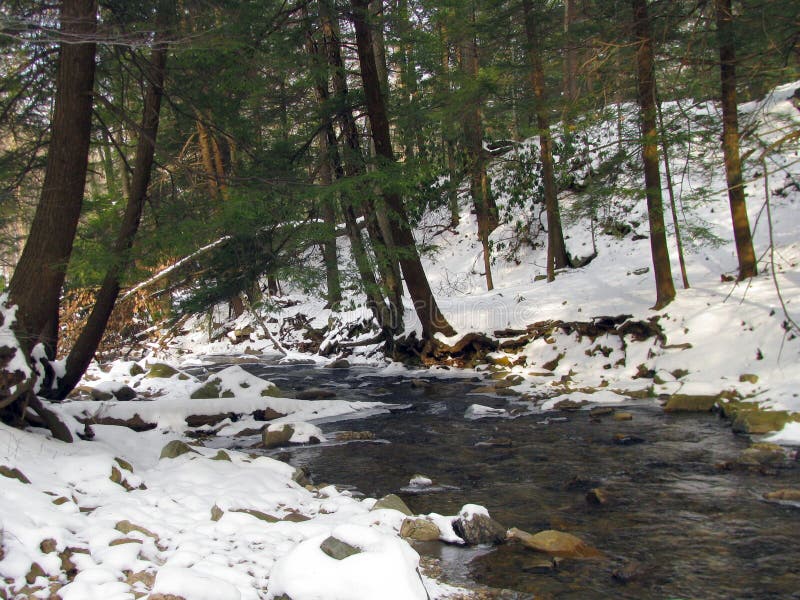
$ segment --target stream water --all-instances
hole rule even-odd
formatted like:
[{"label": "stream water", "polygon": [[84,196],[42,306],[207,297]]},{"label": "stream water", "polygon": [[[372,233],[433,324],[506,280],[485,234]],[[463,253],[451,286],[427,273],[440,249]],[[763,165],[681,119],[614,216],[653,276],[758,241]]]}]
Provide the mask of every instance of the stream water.
[{"label": "stream water", "polygon": [[[507,408],[508,399],[470,393],[479,383],[463,379],[429,380],[421,385],[408,377],[378,378],[367,368],[336,370],[298,366],[258,365],[243,366],[288,391],[320,386],[334,389],[340,399],[381,401],[410,405],[407,409],[362,419],[320,424],[327,435],[344,430],[372,431],[377,441],[295,447],[270,452],[297,466],[307,466],[315,482],[333,483],[376,498],[392,492],[402,496],[414,513],[456,514],[464,503],[483,504],[505,527],[516,527],[534,533],[545,528],[571,532],[605,553],[605,560],[563,560],[555,571],[542,568],[540,555],[510,543],[496,548],[463,548],[436,543],[417,546],[418,551],[441,559],[446,580],[475,583],[515,591],[506,598],[694,598],[800,598],[800,507],[763,501],[762,493],[782,488],[800,488],[800,464],[791,461],[768,475],[754,471],[721,469],[718,464],[734,460],[750,441],[732,434],[726,423],[715,415],[667,415],[652,401],[623,408],[634,415],[630,421],[590,417],[588,411],[529,414],[513,418],[469,420],[463,415],[471,403]],[[601,486],[608,494],[608,503],[594,506],[585,499],[587,490]],[[409,479],[420,472],[438,484],[427,490],[409,488]],[[611,575],[621,569],[633,575],[626,583]],[[613,442],[617,433],[639,443],[624,445]]]}]

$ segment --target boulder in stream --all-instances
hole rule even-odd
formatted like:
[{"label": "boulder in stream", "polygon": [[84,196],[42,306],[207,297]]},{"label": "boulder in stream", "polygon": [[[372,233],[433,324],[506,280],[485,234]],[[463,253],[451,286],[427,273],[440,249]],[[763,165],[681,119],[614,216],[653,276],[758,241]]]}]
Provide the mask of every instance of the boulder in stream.
[{"label": "boulder in stream", "polygon": [[508,532],[508,539],[518,541],[528,548],[554,556],[566,558],[599,558],[604,555],[598,550],[590,546],[579,538],[569,533],[553,530],[546,530],[533,534],[512,527]]},{"label": "boulder in stream", "polygon": [[274,448],[288,445],[294,433],[294,427],[290,424],[285,424],[281,426],[271,426],[264,429],[262,433],[262,442],[265,448]]},{"label": "boulder in stream", "polygon": [[401,537],[417,541],[434,541],[439,539],[441,533],[437,525],[428,519],[424,518],[406,518],[401,525],[400,532]]},{"label": "boulder in stream", "polygon": [[506,538],[506,528],[492,518],[484,507],[476,505],[468,504],[463,507],[453,522],[453,528],[456,534],[469,545],[488,544],[499,544],[504,542]]}]

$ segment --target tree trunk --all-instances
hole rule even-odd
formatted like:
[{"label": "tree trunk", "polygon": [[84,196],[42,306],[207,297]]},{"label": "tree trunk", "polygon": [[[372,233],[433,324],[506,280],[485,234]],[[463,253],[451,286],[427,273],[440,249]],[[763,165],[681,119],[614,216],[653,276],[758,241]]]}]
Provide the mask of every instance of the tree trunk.
[{"label": "tree trunk", "polygon": [[128,200],[113,251],[114,259],[105,276],[96,297],[93,309],[67,357],[65,375],[58,381],[57,398],[64,399],[77,384],[91,361],[98,347],[120,291],[120,280],[129,261],[128,254],[133,245],[144,207],[150,182],[156,144],[167,54],[167,45],[160,44],[153,49],[150,62],[145,68],[146,88],[143,105],[143,115],[137,144],[132,181],[132,193]]},{"label": "tree trunk", "polygon": [[[456,133],[451,119],[445,118],[441,121],[442,138],[446,159],[446,166],[449,178],[447,188],[448,204],[450,212],[450,227],[454,229],[460,224],[460,210],[458,202],[458,172],[456,158]],[[450,55],[450,47],[447,30],[443,24],[439,26],[440,41],[442,48],[441,56],[442,68],[442,77],[446,94],[451,94]]]},{"label": "tree trunk", "polygon": [[552,141],[544,86],[545,82],[542,60],[540,52],[538,28],[536,24],[536,16],[533,11],[531,0],[523,0],[522,4],[523,8],[526,34],[531,72],[531,82],[536,103],[535,107],[540,144],[545,204],[548,228],[547,263],[547,281],[553,281],[555,277],[555,270],[569,266],[569,260],[564,239],[557,196],[552,150]]},{"label": "tree trunk", "polygon": [[[397,246],[401,269],[423,328],[423,336],[428,340],[438,333],[450,336],[456,333],[439,310],[420,260],[401,198],[396,193],[384,192],[384,197],[387,207],[393,212],[392,227],[392,236]],[[391,146],[389,122],[384,99],[381,89],[373,48],[371,32],[367,22],[368,10],[368,0],[351,0],[353,22],[355,30],[361,74],[371,126],[373,139],[377,156],[388,162],[394,162],[394,154]]]},{"label": "tree trunk", "polygon": [[70,43],[61,43],[56,84],[55,104],[51,126],[52,132],[41,195],[26,243],[9,285],[10,301],[18,306],[15,330],[23,349],[27,354],[38,343],[42,342],[49,357],[54,358],[57,344],[59,301],[81,211],[87,170],[91,125],[96,46],[94,42],[97,22],[97,0],[63,0],[61,12],[61,30]]},{"label": "tree trunk", "polygon": [[578,67],[578,51],[575,41],[574,26],[578,19],[577,0],[565,0],[564,5],[564,32],[566,40],[564,67],[564,71],[563,94],[569,106],[568,112],[572,112],[574,108],[572,104],[577,101],[578,97],[577,73]]},{"label": "tree trunk", "polygon": [[[478,233],[483,249],[485,276],[488,291],[493,289],[489,236],[499,223],[497,208],[492,197],[488,178],[485,152],[483,146],[482,109],[482,98],[476,89],[471,94],[463,118],[466,160],[466,165],[470,180],[470,187],[477,219]],[[479,73],[479,61],[477,41],[475,32],[469,32],[468,37],[462,45],[462,62],[461,67],[468,81],[477,86]],[[475,25],[475,11],[472,5],[471,23]]]},{"label": "tree trunk", "polygon": [[[355,177],[363,173],[362,155],[357,127],[351,109],[347,106],[348,94],[345,66],[341,55],[338,24],[334,18],[333,11],[327,0],[322,0],[319,4],[325,51],[331,71],[333,91],[339,110],[337,115],[345,142],[344,163],[339,165],[341,172],[337,172],[337,176]],[[370,198],[365,205],[367,227],[372,241],[378,268],[389,303],[389,309],[392,316],[388,324],[380,320],[382,326],[389,326],[393,333],[402,329],[403,318],[402,283],[396,245],[392,236],[390,225],[384,211],[378,209]],[[350,199],[343,198],[344,209],[354,210]],[[329,134],[329,147],[336,147],[336,137]],[[363,247],[363,240],[359,234],[357,240],[351,236],[351,244],[355,242]],[[365,288],[369,288],[372,284],[362,278]],[[369,265],[368,254],[364,250],[364,257]],[[377,295],[383,298],[383,292]],[[374,280],[374,274],[369,278]]]},{"label": "tree trunk", "polygon": [[739,267],[738,280],[752,277],[757,274],[757,265],[746,206],[739,148],[739,130],[738,125],[735,66],[736,62],[731,0],[714,0],[716,14],[720,61],[721,85],[721,99],[723,119],[723,136],[722,140],[729,200]]},{"label": "tree trunk", "polygon": [[658,134],[656,121],[655,78],[651,29],[647,7],[647,0],[632,0],[637,66],[638,95],[641,117],[641,128],[643,143],[642,152],[650,232],[651,252],[653,260],[657,297],[654,309],[661,309],[674,299],[675,291],[672,277],[663,216],[663,207],[659,167]]}]

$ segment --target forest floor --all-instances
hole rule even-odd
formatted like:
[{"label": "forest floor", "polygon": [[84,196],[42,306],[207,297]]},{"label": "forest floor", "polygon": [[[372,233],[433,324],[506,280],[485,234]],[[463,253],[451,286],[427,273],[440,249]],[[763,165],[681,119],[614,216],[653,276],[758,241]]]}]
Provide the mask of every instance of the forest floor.
[{"label": "forest floor", "polygon": [[[305,443],[323,435],[315,422],[394,409],[384,403],[283,397],[278,387],[234,364],[204,381],[194,371],[215,355],[275,356],[273,346],[249,315],[230,321],[222,308],[214,314],[194,317],[149,346],[143,357],[91,367],[77,396],[56,408],[78,438],[71,446],[49,439],[41,430],[21,431],[0,426],[0,598],[59,597],[63,600],[157,598],[232,600],[254,598],[439,598],[466,593],[419,574],[417,554],[397,535],[407,514],[331,486],[313,486],[289,465],[270,458],[183,445],[204,429],[228,436],[270,422],[264,434],[287,435],[286,443]],[[735,429],[787,447],[800,445],[800,308],[800,160],[797,140],[786,138],[800,126],[795,83],[781,87],[763,101],[742,106],[749,211],[760,275],[738,283],[721,155],[716,142],[689,141],[673,150],[672,168],[681,202],[680,222],[715,234],[719,245],[686,238],[689,290],[678,287],[676,299],[661,311],[652,310],[655,295],[644,202],[621,194],[604,200],[594,219],[566,218],[567,247],[575,257],[597,256],[582,268],[561,270],[553,283],[543,279],[545,250],[540,243],[516,244],[519,225],[536,231],[539,214],[527,204],[515,206],[506,191],[497,196],[508,221],[493,233],[495,290],[485,291],[474,217],[463,193],[460,225],[454,231],[443,226],[450,218],[444,209],[425,214],[417,229],[418,240],[426,249],[426,269],[441,308],[460,335],[440,342],[451,345],[470,332],[486,336],[472,354],[440,359],[436,365],[405,365],[390,360],[374,344],[344,350],[344,343],[370,338],[370,314],[352,298],[349,310],[329,311],[322,300],[289,293],[274,308],[268,324],[290,352],[279,361],[371,365],[377,372],[482,378],[489,393],[508,398],[509,409],[475,406],[476,416],[511,417],[513,405],[530,411],[575,410],[647,400],[671,410],[721,410],[731,417]],[[614,148],[617,122],[597,124],[589,137],[601,148]],[[588,150],[577,184],[601,170],[603,153]],[[456,541],[452,516],[427,515],[444,539]],[[624,169],[614,184],[620,190],[642,186],[633,169]],[[579,214],[585,198],[576,191],[564,196],[565,214]],[[342,560],[321,547],[331,537],[354,555]],[[413,311],[405,310],[406,336],[419,331]],[[515,155],[506,155],[494,163],[497,180]],[[718,119],[715,107],[703,104],[690,110]],[[705,165],[697,173],[685,167],[687,155]],[[465,507],[467,519],[481,509]]]}]

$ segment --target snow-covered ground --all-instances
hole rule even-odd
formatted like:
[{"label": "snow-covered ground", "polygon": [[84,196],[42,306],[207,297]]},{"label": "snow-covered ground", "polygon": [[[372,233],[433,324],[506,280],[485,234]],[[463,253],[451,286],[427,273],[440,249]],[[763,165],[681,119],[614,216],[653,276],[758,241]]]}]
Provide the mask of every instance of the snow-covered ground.
[{"label": "snow-covered ground", "polygon": [[[172,440],[186,441],[186,417],[223,415],[214,426],[219,435],[233,435],[257,424],[251,413],[268,410],[284,415],[271,422],[292,427],[293,443],[325,438],[313,422],[390,410],[384,403],[286,399],[273,385],[235,365],[218,373],[210,389],[190,373],[206,354],[270,353],[273,343],[255,332],[239,344],[217,332],[250,326],[247,314],[235,323],[215,322],[211,336],[205,315],[188,321],[184,333],[137,362],[117,362],[107,369],[92,366],[83,384],[110,395],[126,384],[139,395],[136,400],[73,400],[56,407],[76,435],[88,433],[80,419],[92,422],[93,440],[65,444],[36,433],[0,426],[0,596],[49,598],[52,591],[64,600],[156,598],[171,594],[188,600],[290,597],[294,600],[445,597],[458,592],[419,573],[419,557],[398,534],[405,515],[394,509],[371,510],[376,499],[358,499],[333,487],[307,487],[290,466],[273,459],[194,446],[176,458],[161,458],[162,449]],[[566,219],[567,246],[572,255],[588,256],[596,246],[598,256],[583,268],[560,272],[553,283],[545,282],[544,248],[523,246],[511,257],[506,251],[514,224],[506,223],[495,231],[494,291],[485,291],[475,223],[465,196],[459,229],[441,231],[448,217],[443,210],[425,215],[417,239],[435,247],[426,256],[426,269],[443,312],[460,334],[525,328],[542,320],[591,322],[595,317],[628,314],[634,321],[656,318],[665,338],[638,342],[612,334],[591,339],[557,329],[521,345],[516,352],[490,354],[496,377],[513,376],[514,390],[529,395],[532,410],[547,410],[562,399],[623,405],[634,393],[658,400],[672,394],[713,395],[731,391],[766,408],[800,413],[800,344],[794,324],[800,319],[800,153],[797,139],[784,139],[800,128],[800,112],[791,97],[800,82],[780,87],[764,101],[741,107],[749,135],[744,141],[748,203],[761,274],[749,281],[735,283],[736,263],[720,152],[715,141],[673,147],[672,170],[688,223],[701,221],[724,242],[717,247],[686,241],[689,290],[681,289],[674,237],[670,237],[677,298],[662,311],[651,310],[655,295],[648,239],[644,203],[621,197],[608,199],[602,213],[632,228],[622,236],[607,235],[584,219]],[[298,303],[276,315],[279,321],[302,313],[332,341],[369,314],[361,305],[336,314],[322,308],[324,301],[297,296]],[[388,375],[411,371],[380,356],[374,347],[361,347],[348,358],[351,363],[372,363]],[[601,146],[614,146],[617,122],[595,125],[590,138]],[[790,422],[771,438],[781,444],[800,444],[800,423]],[[334,559],[321,548],[331,536],[357,553],[342,560]],[[139,432],[107,422],[135,417],[154,428]],[[448,518],[430,514],[444,540],[456,540]],[[475,404],[469,418],[509,417]],[[619,186],[642,187],[634,170],[621,175]],[[178,370],[146,376],[155,362],[167,362]],[[709,168],[684,171],[684,160],[689,155]],[[565,213],[581,199],[570,192],[563,197]],[[406,310],[407,333],[419,327],[412,310]],[[329,362],[332,358],[294,354],[286,358]],[[286,330],[283,343],[297,341],[303,330]],[[704,105],[691,110],[715,115],[715,108]],[[0,335],[7,337],[10,316],[7,312]],[[234,422],[225,413],[245,415]],[[437,375],[463,375],[437,369]],[[530,207],[517,208],[521,219]]]}]

